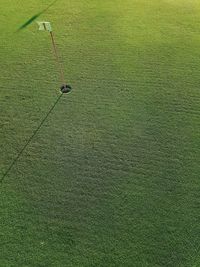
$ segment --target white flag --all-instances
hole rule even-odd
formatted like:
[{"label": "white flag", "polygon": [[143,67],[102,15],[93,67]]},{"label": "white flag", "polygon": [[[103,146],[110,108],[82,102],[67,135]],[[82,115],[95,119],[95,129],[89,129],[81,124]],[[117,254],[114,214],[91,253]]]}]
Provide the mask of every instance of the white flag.
[{"label": "white flag", "polygon": [[37,22],[39,26],[39,30],[45,30],[51,32],[52,32],[52,28],[50,22],[46,22],[42,21],[43,22]]}]

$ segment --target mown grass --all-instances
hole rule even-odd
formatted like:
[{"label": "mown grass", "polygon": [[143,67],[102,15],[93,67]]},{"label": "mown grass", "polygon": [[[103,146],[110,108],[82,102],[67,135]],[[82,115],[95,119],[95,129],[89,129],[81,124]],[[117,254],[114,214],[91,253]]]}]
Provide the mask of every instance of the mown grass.
[{"label": "mown grass", "polygon": [[[62,97],[54,111],[1,185],[0,204],[0,266],[79,266],[83,267],[102,266],[199,267],[200,263],[199,253],[200,245],[200,217],[199,206],[200,200],[199,161],[200,157],[199,110],[200,99],[199,82],[200,4],[194,0],[158,0],[111,0],[104,1],[90,0],[64,1],[60,0],[40,18],[52,22],[67,78],[74,88],[73,93]],[[15,33],[16,29],[25,21],[48,5],[49,1],[22,1],[1,0],[0,5],[1,10],[0,23],[1,38],[0,47],[1,87],[0,103],[1,113],[1,129],[0,134],[1,148],[0,167],[2,175],[33,132],[53,103],[59,93],[59,75],[52,56],[50,40],[48,34],[37,31],[37,26],[33,24],[22,32]]]}]

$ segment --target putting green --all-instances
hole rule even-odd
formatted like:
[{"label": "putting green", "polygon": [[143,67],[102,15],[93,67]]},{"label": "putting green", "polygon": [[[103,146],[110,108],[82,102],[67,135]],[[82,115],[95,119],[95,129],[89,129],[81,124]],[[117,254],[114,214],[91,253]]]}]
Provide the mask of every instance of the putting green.
[{"label": "putting green", "polygon": [[[71,94],[63,95],[53,111],[9,173],[1,186],[0,203],[0,267],[24,266],[123,267],[176,267],[200,267],[200,216],[199,205],[200,179],[200,137],[199,133],[200,97],[200,2],[195,0],[123,0],[79,0],[73,1],[59,0],[38,18],[52,23],[58,49],[65,71],[65,77],[73,89]],[[17,29],[35,14],[46,8],[50,2],[46,0],[23,1],[1,0],[0,29],[1,33],[0,52],[0,85],[1,89],[0,100],[1,117],[0,138],[1,149],[0,158],[0,174],[3,174],[51,107],[60,93],[59,73],[53,57],[50,37],[47,32],[39,32],[37,24],[33,23],[23,30],[16,33]]]}]

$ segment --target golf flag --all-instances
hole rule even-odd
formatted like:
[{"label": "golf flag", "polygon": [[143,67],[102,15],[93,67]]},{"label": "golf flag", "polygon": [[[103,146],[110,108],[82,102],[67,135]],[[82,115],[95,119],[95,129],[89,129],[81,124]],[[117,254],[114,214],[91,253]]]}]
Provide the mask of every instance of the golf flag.
[{"label": "golf flag", "polygon": [[37,22],[39,26],[39,30],[43,30],[46,31],[44,30],[51,32],[52,32],[52,28],[50,22],[46,22],[42,21],[43,22]]}]

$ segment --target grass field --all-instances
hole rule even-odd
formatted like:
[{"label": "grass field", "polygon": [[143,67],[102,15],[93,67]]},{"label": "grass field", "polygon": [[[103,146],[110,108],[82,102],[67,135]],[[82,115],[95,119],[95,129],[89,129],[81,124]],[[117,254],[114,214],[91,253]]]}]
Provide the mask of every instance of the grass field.
[{"label": "grass field", "polygon": [[[200,62],[200,2],[195,0],[60,0],[39,18],[52,21],[59,51],[65,68],[65,75],[74,89],[72,94],[63,96],[53,111],[5,179],[0,188],[0,267],[135,267],[200,267]],[[20,25],[49,4],[48,0],[0,0],[0,30],[1,34],[0,49],[0,146],[0,171],[1,177],[55,101],[59,94],[59,76],[51,50],[51,45],[48,33],[39,32],[35,23],[20,32],[15,32]]]}]

